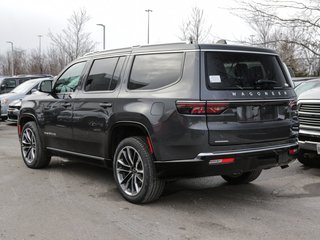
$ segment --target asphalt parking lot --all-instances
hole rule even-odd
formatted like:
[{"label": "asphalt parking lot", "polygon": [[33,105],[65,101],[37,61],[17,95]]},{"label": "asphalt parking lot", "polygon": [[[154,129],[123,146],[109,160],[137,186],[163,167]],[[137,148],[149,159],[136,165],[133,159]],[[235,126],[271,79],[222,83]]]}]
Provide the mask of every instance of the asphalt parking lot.
[{"label": "asphalt parking lot", "polygon": [[155,203],[144,205],[133,205],[122,199],[113,180],[112,171],[75,162],[69,162],[64,159],[55,157],[47,169],[39,170],[28,169],[21,159],[16,127],[0,121],[0,240],[40,239],[45,240],[77,239],[81,240],[102,239],[210,239],[319,239],[320,229],[320,169],[306,168],[296,161],[283,171],[279,168],[264,171],[258,179],[250,184],[239,186],[228,185],[219,177],[212,177],[178,180],[167,185],[164,195]]}]

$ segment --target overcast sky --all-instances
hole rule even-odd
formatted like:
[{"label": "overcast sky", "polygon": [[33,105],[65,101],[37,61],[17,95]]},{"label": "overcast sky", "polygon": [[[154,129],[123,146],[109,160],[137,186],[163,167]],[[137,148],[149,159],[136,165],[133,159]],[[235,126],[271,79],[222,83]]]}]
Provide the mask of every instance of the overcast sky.
[{"label": "overcast sky", "polygon": [[234,0],[228,0],[114,0],[27,0],[0,0],[0,54],[3,54],[10,49],[10,45],[5,41],[10,41],[14,42],[14,47],[28,50],[38,48],[39,44],[39,37],[36,35],[43,35],[42,40],[42,51],[51,45],[50,40],[48,37],[48,32],[58,33],[67,26],[67,20],[73,12],[85,7],[91,18],[86,27],[86,31],[91,33],[92,40],[98,42],[96,51],[102,48],[102,28],[95,24],[100,23],[105,24],[106,28],[106,49],[146,44],[147,42],[147,16],[146,9],[151,9],[154,11],[150,15],[150,43],[160,43],[175,42],[179,41],[180,30],[179,28],[182,22],[186,20],[191,13],[192,7],[196,6],[204,10],[205,19],[208,26],[212,24],[211,35],[209,38],[221,38],[234,40],[247,39],[252,32],[248,25],[237,17],[231,14],[227,8],[234,7]]}]

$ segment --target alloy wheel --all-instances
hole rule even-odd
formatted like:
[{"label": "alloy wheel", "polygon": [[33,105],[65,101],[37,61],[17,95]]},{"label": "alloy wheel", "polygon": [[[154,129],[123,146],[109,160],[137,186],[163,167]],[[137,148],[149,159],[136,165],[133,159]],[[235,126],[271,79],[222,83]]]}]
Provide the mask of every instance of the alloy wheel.
[{"label": "alloy wheel", "polygon": [[116,173],[119,184],[125,193],[130,196],[135,196],[141,191],[144,181],[144,168],[142,160],[140,155],[136,149],[130,146],[126,146],[120,151],[117,157],[116,162]]},{"label": "alloy wheel", "polygon": [[30,128],[26,128],[23,132],[22,136],[21,141],[23,156],[26,162],[30,164],[35,160],[36,154],[36,140],[35,136],[33,132]]}]

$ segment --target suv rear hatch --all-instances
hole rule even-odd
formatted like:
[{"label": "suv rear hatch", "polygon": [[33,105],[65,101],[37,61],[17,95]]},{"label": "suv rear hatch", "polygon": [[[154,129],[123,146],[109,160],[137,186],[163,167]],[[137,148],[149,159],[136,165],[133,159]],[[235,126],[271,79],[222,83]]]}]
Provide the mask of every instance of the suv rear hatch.
[{"label": "suv rear hatch", "polygon": [[209,145],[231,145],[278,141],[290,138],[293,134],[291,129],[293,124],[292,119],[293,113],[295,109],[295,93],[285,77],[282,64],[277,56],[273,54],[262,53],[234,52],[223,52],[209,51],[203,53],[203,60],[205,69],[205,73],[202,77],[201,90],[201,100],[206,102],[207,124],[209,132]]}]

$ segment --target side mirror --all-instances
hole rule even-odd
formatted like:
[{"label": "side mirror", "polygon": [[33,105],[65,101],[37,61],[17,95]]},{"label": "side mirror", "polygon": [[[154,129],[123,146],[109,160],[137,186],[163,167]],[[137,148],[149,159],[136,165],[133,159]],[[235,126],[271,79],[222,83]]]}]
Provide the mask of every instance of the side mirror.
[{"label": "side mirror", "polygon": [[0,90],[5,90],[6,87],[5,84],[3,84],[0,86]]},{"label": "side mirror", "polygon": [[32,89],[31,92],[31,94],[38,91],[37,89]]},{"label": "side mirror", "polygon": [[52,91],[52,81],[50,80],[46,80],[41,82],[38,90],[41,92],[47,93],[51,93]]}]

